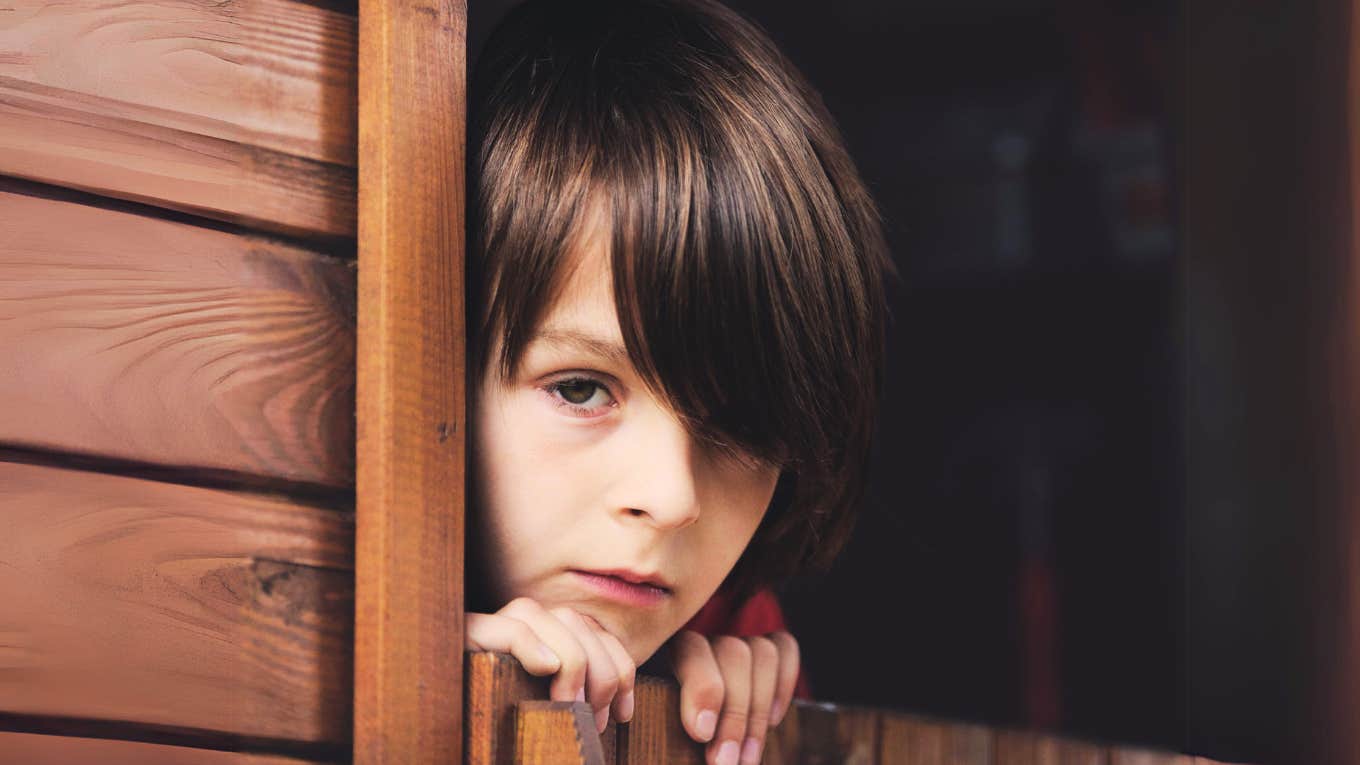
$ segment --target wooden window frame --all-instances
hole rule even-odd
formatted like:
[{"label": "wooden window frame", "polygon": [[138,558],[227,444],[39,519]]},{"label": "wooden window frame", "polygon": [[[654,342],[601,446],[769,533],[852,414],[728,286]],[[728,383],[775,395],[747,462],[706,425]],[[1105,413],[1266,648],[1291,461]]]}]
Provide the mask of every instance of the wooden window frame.
[{"label": "wooden window frame", "polygon": [[464,0],[359,0],[359,166],[356,493],[356,592],[354,690],[354,763],[458,763],[462,758],[465,369],[464,292],[464,168],[466,89],[466,5]]}]

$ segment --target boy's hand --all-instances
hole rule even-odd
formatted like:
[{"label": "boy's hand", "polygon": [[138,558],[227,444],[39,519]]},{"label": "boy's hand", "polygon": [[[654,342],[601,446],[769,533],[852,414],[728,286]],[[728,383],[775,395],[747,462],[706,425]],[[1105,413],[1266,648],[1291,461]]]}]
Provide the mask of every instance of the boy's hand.
[{"label": "boy's hand", "polygon": [[611,708],[616,722],[627,722],[633,716],[635,664],[618,639],[604,629],[593,619],[567,607],[547,609],[531,598],[516,598],[494,614],[466,613],[466,649],[510,653],[531,674],[540,676],[556,674],[550,686],[550,699],[554,701],[588,701],[594,710],[597,729],[602,732],[609,721]]},{"label": "boy's hand", "polygon": [[768,727],[779,724],[792,701],[800,665],[798,643],[788,632],[778,632],[762,637],[719,636],[711,639],[692,631],[681,631],[672,640],[672,663],[681,688],[681,718],[685,729],[696,741],[709,742],[705,759],[709,765],[749,765],[760,762]]}]

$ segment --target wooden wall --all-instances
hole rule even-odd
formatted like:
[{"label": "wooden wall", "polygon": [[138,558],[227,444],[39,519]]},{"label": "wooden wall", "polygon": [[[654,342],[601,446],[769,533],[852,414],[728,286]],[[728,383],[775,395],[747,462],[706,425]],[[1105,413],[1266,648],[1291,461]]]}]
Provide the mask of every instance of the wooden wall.
[{"label": "wooden wall", "polygon": [[349,760],[352,726],[354,554],[357,141],[357,19],[354,7],[288,0],[126,2],[116,5],[14,0],[0,5],[0,366],[0,759],[6,762],[267,763]]}]

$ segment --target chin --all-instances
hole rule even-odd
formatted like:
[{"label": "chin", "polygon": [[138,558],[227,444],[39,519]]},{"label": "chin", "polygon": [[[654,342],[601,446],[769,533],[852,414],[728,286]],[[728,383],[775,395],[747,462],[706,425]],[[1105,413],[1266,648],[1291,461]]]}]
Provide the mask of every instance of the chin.
[{"label": "chin", "polygon": [[[632,625],[614,618],[609,613],[599,614],[582,609],[582,614],[587,614],[601,625],[601,627],[615,636],[634,661],[639,666],[651,658],[664,644],[670,635],[659,637],[651,630],[641,631],[635,628],[643,625]],[[655,625],[647,624],[647,628]]]}]

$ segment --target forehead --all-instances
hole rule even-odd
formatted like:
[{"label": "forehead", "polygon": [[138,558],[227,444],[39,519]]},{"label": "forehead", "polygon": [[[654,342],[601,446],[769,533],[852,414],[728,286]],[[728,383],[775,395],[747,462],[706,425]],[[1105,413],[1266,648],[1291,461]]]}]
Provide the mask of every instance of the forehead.
[{"label": "forehead", "polygon": [[575,244],[563,261],[558,279],[559,285],[548,301],[541,320],[532,333],[530,345],[543,343],[585,350],[622,364],[629,364],[613,294],[613,280],[608,248],[609,232],[599,216],[591,216],[582,226]]}]

